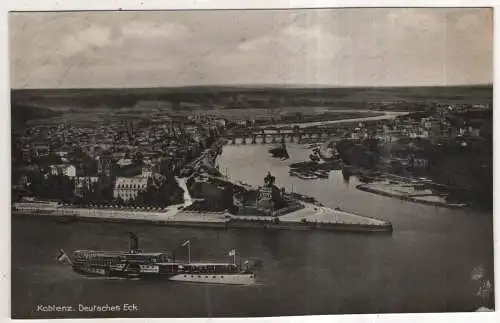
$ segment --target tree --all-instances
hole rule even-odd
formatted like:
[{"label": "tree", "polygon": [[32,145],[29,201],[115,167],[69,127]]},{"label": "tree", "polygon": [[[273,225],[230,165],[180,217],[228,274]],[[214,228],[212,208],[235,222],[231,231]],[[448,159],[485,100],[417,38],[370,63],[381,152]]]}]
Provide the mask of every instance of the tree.
[{"label": "tree", "polygon": [[46,156],[43,156],[35,158],[32,162],[33,164],[42,165],[50,165],[59,164],[61,163],[61,159],[56,155],[52,152],[48,152],[50,153]]},{"label": "tree", "polygon": [[148,203],[147,202],[147,197],[146,192],[142,191],[141,190],[133,200],[131,204],[135,205],[136,206],[144,206],[150,204]]},{"label": "tree", "polygon": [[275,182],[275,177],[270,174],[272,173],[268,172],[267,176],[264,179],[265,184],[268,186],[273,186]]},{"label": "tree", "polygon": [[99,190],[99,199],[103,201],[109,201],[113,200],[113,188],[110,186],[106,185]]},{"label": "tree", "polygon": [[233,186],[229,184],[230,185],[226,185],[222,193],[222,197],[221,202],[223,208],[228,210],[233,211],[235,207],[233,201],[233,197],[234,193]]},{"label": "tree", "polygon": [[143,154],[139,151],[134,155],[133,159],[133,163],[137,165],[142,165],[143,163]]}]

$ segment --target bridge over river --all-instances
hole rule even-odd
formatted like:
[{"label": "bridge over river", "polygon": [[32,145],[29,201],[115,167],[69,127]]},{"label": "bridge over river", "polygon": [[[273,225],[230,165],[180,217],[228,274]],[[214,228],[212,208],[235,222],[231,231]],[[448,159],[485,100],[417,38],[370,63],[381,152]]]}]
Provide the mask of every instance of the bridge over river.
[{"label": "bridge over river", "polygon": [[333,136],[340,136],[344,133],[339,133],[339,129],[323,128],[310,128],[294,129],[272,128],[263,129],[257,128],[253,128],[249,129],[236,129],[227,131],[222,137],[232,144],[255,144],[259,143],[263,144],[272,143],[279,143],[294,142],[299,143],[305,140],[316,139],[320,141],[329,139]]},{"label": "bridge over river", "polygon": [[238,128],[228,130],[222,137],[232,144],[282,143],[291,142],[301,143],[304,140],[316,139],[319,141],[326,141],[334,136],[339,138],[343,136],[346,130],[360,122],[375,122],[383,120],[392,119],[406,114],[409,112],[394,112],[390,111],[378,116],[348,119],[291,124],[278,124],[271,126],[258,126],[250,128]]}]

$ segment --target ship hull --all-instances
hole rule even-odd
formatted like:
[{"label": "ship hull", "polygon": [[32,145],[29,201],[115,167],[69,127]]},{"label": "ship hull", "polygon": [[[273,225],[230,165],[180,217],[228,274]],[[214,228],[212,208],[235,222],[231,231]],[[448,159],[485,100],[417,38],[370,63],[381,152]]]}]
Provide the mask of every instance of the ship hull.
[{"label": "ship hull", "polygon": [[156,280],[165,280],[181,282],[186,282],[212,284],[237,285],[251,285],[255,283],[255,274],[251,273],[225,273],[217,274],[195,273],[175,273],[153,272],[128,271],[114,270],[109,268],[88,266],[81,267],[73,267],[74,271],[80,274],[88,276],[109,277],[133,279]]},{"label": "ship hull", "polygon": [[219,274],[215,275],[203,274],[178,274],[167,279],[171,281],[198,283],[213,284],[238,285],[251,285],[255,283],[255,276],[252,274]]}]

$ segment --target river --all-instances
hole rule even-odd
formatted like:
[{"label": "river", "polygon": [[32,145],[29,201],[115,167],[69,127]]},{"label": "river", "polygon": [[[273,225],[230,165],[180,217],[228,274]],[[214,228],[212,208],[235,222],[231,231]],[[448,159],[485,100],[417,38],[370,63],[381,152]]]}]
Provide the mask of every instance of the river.
[{"label": "river", "polygon": [[[493,214],[466,209],[454,210],[411,203],[367,193],[354,189],[357,182],[353,177],[347,184],[339,172],[332,172],[329,179],[306,181],[288,176],[288,164],[306,159],[310,151],[298,145],[289,145],[290,159],[285,161],[269,158],[266,145],[227,146],[219,159],[220,169],[234,179],[256,185],[261,184],[267,172],[271,170],[279,186],[315,197],[325,205],[391,221],[394,227],[393,235],[314,232],[198,229],[174,228],[146,225],[77,222],[64,224],[40,219],[12,218],[12,312],[14,318],[93,317],[200,317],[257,316],[368,313],[472,311],[481,306],[493,307],[493,299],[483,300],[474,295],[481,283],[473,279],[472,270],[483,267],[485,274],[483,280],[493,281]],[[128,231],[137,232],[144,250],[170,250],[190,239],[192,259],[231,261],[226,252],[235,247],[239,259],[260,258],[264,264],[257,274],[259,284],[250,287],[224,286],[209,286],[183,283],[85,278],[74,273],[66,267],[55,263],[54,258],[61,247],[68,251],[79,248],[124,249],[128,247]],[[138,305],[139,310],[135,312],[105,313],[47,313],[36,311],[37,304],[73,305],[121,305],[125,303]],[[177,251],[178,257],[187,256],[182,248]]]},{"label": "river", "polygon": [[[291,123],[277,124],[272,127],[279,128],[285,128],[299,126],[297,127],[303,128],[344,123],[360,122],[375,121],[381,120],[394,119],[399,116],[407,115],[409,112],[383,111],[361,110],[335,110],[335,112],[346,112],[350,113],[355,112],[366,112],[381,113],[381,115],[374,116],[370,117],[365,117],[345,119],[334,120],[324,121],[308,122],[300,123]],[[261,128],[266,128],[270,126],[261,126]]]}]

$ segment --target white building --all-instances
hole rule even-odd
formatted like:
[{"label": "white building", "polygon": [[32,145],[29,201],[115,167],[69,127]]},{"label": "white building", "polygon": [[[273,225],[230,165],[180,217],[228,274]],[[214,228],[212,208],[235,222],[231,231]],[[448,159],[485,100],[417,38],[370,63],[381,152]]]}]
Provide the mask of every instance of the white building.
[{"label": "white building", "polygon": [[132,165],[133,162],[132,159],[127,159],[124,158],[120,159],[117,163],[118,166],[123,167],[127,166]]},{"label": "white building", "polygon": [[153,166],[151,165],[144,165],[142,168],[142,175],[140,175],[144,178],[148,178],[152,177],[153,173]]},{"label": "white building", "polygon": [[76,177],[76,167],[72,165],[51,165],[50,168],[50,174],[53,175],[59,175],[66,176],[72,178]]},{"label": "white building", "polygon": [[234,121],[237,125],[242,126],[246,126],[247,124],[247,120],[243,119],[238,119],[240,120],[236,120]]},{"label": "white building", "polygon": [[69,153],[68,151],[64,150],[57,150],[56,152],[55,150],[55,155],[60,157],[64,157],[68,155]]},{"label": "white building", "polygon": [[216,121],[215,119],[215,124],[219,126],[224,127],[226,126],[226,120],[224,119],[217,119]]},{"label": "white building", "polygon": [[432,128],[433,123],[431,119],[429,118],[423,118],[421,121],[421,125],[426,129],[428,129]]},{"label": "white building", "polygon": [[148,178],[142,177],[118,177],[116,180],[113,193],[114,198],[120,198],[125,201],[132,200],[136,198],[139,192],[144,191],[147,189],[149,183]]}]

